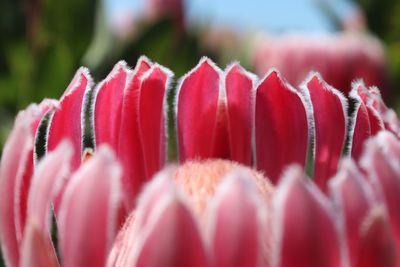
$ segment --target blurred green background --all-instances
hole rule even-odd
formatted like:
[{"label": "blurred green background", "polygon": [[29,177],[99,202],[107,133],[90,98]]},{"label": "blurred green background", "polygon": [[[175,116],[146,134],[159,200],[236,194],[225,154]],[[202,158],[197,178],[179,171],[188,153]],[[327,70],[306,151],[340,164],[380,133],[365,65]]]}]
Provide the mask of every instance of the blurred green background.
[{"label": "blurred green background", "polygon": [[[208,55],[223,68],[227,62],[239,59],[246,68],[253,71],[253,66],[246,59],[246,46],[233,46],[227,58],[225,50],[212,49],[203,43],[207,38],[207,32],[195,27],[185,27],[183,15],[169,10],[149,19],[139,19],[134,28],[134,33],[127,32],[125,36],[113,31],[105,18],[106,14],[103,1],[89,0],[70,0],[66,1],[34,0],[17,1],[13,0],[1,0],[0,5],[0,31],[1,35],[0,54],[0,148],[2,148],[12,125],[16,113],[32,102],[39,102],[44,98],[59,98],[72,78],[75,71],[82,65],[88,66],[96,83],[104,78],[119,59],[125,59],[132,68],[140,55],[146,55],[152,60],[168,67],[175,73],[175,81],[194,66],[202,55]],[[390,92],[386,97],[386,101],[399,112],[400,105],[399,99],[400,83],[400,12],[400,1],[386,0],[356,0],[365,15],[367,30],[378,37],[383,43],[386,52]],[[330,20],[335,30],[341,30],[337,24],[336,17],[321,7],[322,11]]]}]

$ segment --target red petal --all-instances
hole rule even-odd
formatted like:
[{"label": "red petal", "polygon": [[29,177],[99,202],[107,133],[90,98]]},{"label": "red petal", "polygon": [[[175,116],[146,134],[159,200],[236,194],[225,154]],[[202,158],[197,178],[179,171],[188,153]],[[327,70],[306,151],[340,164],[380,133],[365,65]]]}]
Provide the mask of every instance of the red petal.
[{"label": "red petal", "polygon": [[72,144],[66,141],[62,141],[54,151],[48,153],[40,162],[36,168],[31,184],[28,201],[28,207],[27,216],[29,220],[33,220],[38,231],[40,231],[43,236],[50,238],[51,222],[51,205],[58,192],[64,185],[65,179],[69,173],[70,160],[73,153],[72,148]]},{"label": "red petal", "polygon": [[224,139],[226,143],[222,143],[221,136],[224,132],[224,125],[226,124],[225,111],[225,104],[220,97],[221,92],[220,83],[220,70],[208,58],[203,58],[197,66],[183,78],[177,93],[176,108],[176,114],[178,142],[179,160],[182,162],[189,159],[200,158],[225,157],[229,157],[229,147],[228,140]]},{"label": "red petal", "polygon": [[63,139],[68,138],[72,142],[74,150],[74,155],[71,162],[71,166],[72,170],[76,170],[81,165],[81,157],[83,146],[82,141],[83,131],[82,122],[84,115],[84,110],[85,98],[92,85],[92,81],[87,69],[85,68],[80,68],[75,75],[65,92],[60,101],[59,108],[54,113],[50,120],[47,141],[47,150],[50,151],[54,150]]},{"label": "red petal", "polygon": [[257,89],[256,102],[256,118],[255,123],[256,145],[256,160],[257,168],[261,170],[275,183],[278,181],[285,167],[291,163],[298,163],[304,168],[307,154],[308,136],[308,125],[306,109],[306,105],[301,95],[281,78],[280,74],[273,69],[264,79],[259,85]]},{"label": "red petal", "polygon": [[389,213],[389,221],[392,227],[399,254],[400,256],[400,211],[399,207],[400,199],[400,152],[400,142],[390,133],[386,131],[382,131],[374,138],[367,143],[366,150],[361,160],[362,167],[366,170],[369,175],[369,177],[375,185],[381,188]]},{"label": "red petal", "polygon": [[354,92],[354,97],[359,98],[365,106],[367,110],[369,122],[371,130],[371,136],[372,136],[376,134],[381,130],[385,128],[384,127],[383,121],[381,116],[374,106],[372,105],[374,104],[372,99],[371,98],[371,94],[372,92],[367,89],[363,84],[358,85],[360,86],[355,87]]},{"label": "red petal", "polygon": [[365,86],[362,84],[354,84],[352,89],[350,93],[350,97],[355,101],[355,109],[352,116],[352,124],[350,133],[351,143],[351,156],[357,161],[362,153],[363,147],[364,142],[371,136],[371,126],[369,117],[369,113],[367,107],[360,96],[356,93],[361,90],[358,88]]},{"label": "red petal", "polygon": [[21,246],[21,262],[19,266],[24,267],[55,267],[59,266],[58,263],[54,248],[49,242],[48,238],[44,236],[42,231],[31,221],[29,221],[25,230],[24,239]]},{"label": "red petal", "polygon": [[22,231],[25,223],[26,203],[26,193],[22,190],[28,190],[33,169],[33,153],[35,125],[37,121],[41,119],[43,112],[42,106],[32,105],[25,110],[19,113],[16,119],[14,127],[4,147],[3,154],[0,165],[0,194],[1,198],[0,205],[0,215],[1,219],[0,228],[0,240],[5,261],[10,266],[18,266],[19,258],[18,248],[22,237]]},{"label": "red petal", "polygon": [[392,267],[396,266],[395,261],[396,263],[395,245],[390,227],[389,227],[384,211],[380,208],[374,208],[365,220],[361,234],[362,238],[361,246],[359,248],[358,253],[359,257],[357,262],[358,263],[352,266],[361,267],[374,267],[378,266],[387,267]]},{"label": "red petal", "polygon": [[315,134],[314,161],[314,178],[318,186],[326,193],[328,179],[335,174],[344,145],[346,134],[346,113],[347,101],[341,93],[327,84],[315,73],[306,83],[313,109]]},{"label": "red petal", "polygon": [[124,192],[124,200],[127,210],[131,210],[133,208],[136,197],[141,188],[141,186],[146,179],[142,146],[139,134],[138,118],[140,81],[140,77],[151,68],[151,62],[142,56],[138,61],[137,65],[134,70],[132,78],[125,90],[125,93],[122,105],[121,124],[119,139],[119,144],[117,152],[117,155],[123,167],[122,187]]},{"label": "red petal", "polygon": [[201,237],[194,220],[188,209],[181,200],[176,197],[172,191],[168,194],[163,194],[164,197],[159,199],[158,205],[154,207],[148,223],[141,231],[142,242],[140,242],[139,253],[137,257],[135,266],[141,267],[162,266],[168,267],[193,266],[203,267],[208,266],[206,255]]},{"label": "red petal", "polygon": [[116,152],[119,144],[119,137],[121,121],[122,104],[124,93],[126,87],[129,74],[129,71],[124,61],[119,61],[114,67],[106,79],[101,82],[96,88],[93,97],[93,117],[95,142],[96,146],[105,143],[111,146]]},{"label": "red petal", "polygon": [[222,267],[225,266],[259,266],[262,257],[263,239],[262,241],[263,232],[260,226],[263,226],[261,213],[265,210],[257,196],[256,188],[250,187],[254,185],[250,183],[246,180],[248,173],[233,173],[231,176],[226,178],[224,183],[219,187],[216,193],[214,205],[215,209],[213,215],[209,218],[214,218],[213,225],[213,238],[212,243],[214,255],[214,266]]},{"label": "red petal", "polygon": [[343,213],[346,232],[346,239],[349,251],[349,256],[351,264],[350,266],[355,266],[357,259],[360,246],[361,238],[360,234],[362,223],[372,206],[374,202],[372,189],[369,186],[365,179],[366,179],[358,170],[354,163],[350,160],[342,163],[337,175],[331,180],[330,186],[333,197],[337,205],[341,209]]},{"label": "red petal", "polygon": [[147,179],[153,176],[156,172],[160,170],[165,163],[166,157],[166,121],[167,117],[166,110],[166,91],[169,81],[172,76],[172,72],[158,65],[154,65],[151,69],[142,76],[139,94],[139,128],[142,145],[143,156]]},{"label": "red petal", "polygon": [[115,237],[118,225],[118,209],[120,202],[120,183],[121,169],[115,158],[111,149],[105,146],[100,146],[94,157],[86,162],[74,175],[69,182],[67,186],[61,203],[58,224],[59,222],[59,235],[61,255],[63,266],[104,266],[110,249]]},{"label": "red petal", "polygon": [[254,109],[253,78],[251,74],[247,73],[239,64],[234,64],[225,71],[225,87],[227,99],[227,108],[228,128],[229,140],[231,155],[230,159],[246,165],[252,165],[252,136]]},{"label": "red petal", "polygon": [[298,267],[321,266],[327,267],[334,266],[342,266],[342,253],[337,230],[334,220],[334,215],[332,211],[332,207],[328,201],[309,179],[304,176],[303,171],[299,168],[293,168],[287,171],[277,189],[274,201],[274,220],[273,224],[276,236],[276,249],[273,260],[277,264],[273,266],[290,267],[296,266]]}]

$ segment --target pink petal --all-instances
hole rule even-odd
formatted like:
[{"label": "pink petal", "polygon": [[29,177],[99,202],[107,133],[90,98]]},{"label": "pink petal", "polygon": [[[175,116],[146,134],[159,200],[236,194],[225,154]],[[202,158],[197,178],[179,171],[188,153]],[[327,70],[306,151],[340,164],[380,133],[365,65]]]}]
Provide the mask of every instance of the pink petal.
[{"label": "pink petal", "polygon": [[138,111],[140,137],[142,145],[143,156],[147,180],[151,177],[164,166],[166,158],[166,121],[167,117],[166,110],[166,89],[172,76],[172,72],[156,64],[147,72],[142,76],[139,94]]},{"label": "pink petal", "polygon": [[139,131],[138,119],[140,82],[140,78],[143,74],[145,72],[149,70],[152,64],[147,58],[141,57],[138,61],[130,81],[125,90],[122,106],[121,125],[119,136],[119,143],[117,153],[117,155],[123,167],[122,187],[124,192],[124,200],[127,210],[131,210],[134,206],[136,197],[141,188],[142,184],[146,179],[143,154]]},{"label": "pink petal", "polygon": [[252,74],[248,73],[237,63],[229,67],[225,72],[225,87],[227,99],[227,110],[228,126],[229,142],[231,154],[230,159],[246,165],[252,165],[252,133],[254,121],[253,120],[254,113],[253,106],[254,108],[253,78]]},{"label": "pink petal", "polygon": [[65,179],[69,174],[70,161],[73,155],[72,144],[67,141],[62,141],[57,147],[56,149],[48,153],[40,162],[36,168],[31,184],[28,201],[28,207],[27,216],[29,220],[34,220],[36,229],[41,232],[44,237],[47,236],[50,240],[51,220],[51,205],[58,192],[65,185]]},{"label": "pink petal", "polygon": [[123,61],[119,61],[114,67],[106,79],[101,82],[96,88],[93,95],[93,122],[95,141],[96,146],[98,146],[105,143],[110,145],[116,152],[119,144],[119,136],[121,121],[122,103],[125,89],[127,85],[127,82],[130,70],[128,70],[126,63]]},{"label": "pink petal", "polygon": [[55,252],[53,247],[49,240],[43,233],[36,224],[29,220],[26,228],[24,238],[21,247],[21,262],[19,266],[24,267],[55,267],[59,266]]},{"label": "pink petal", "polygon": [[179,160],[182,162],[189,159],[200,158],[220,157],[225,158],[229,157],[229,145],[226,139],[223,139],[227,129],[223,129],[226,123],[226,107],[224,102],[221,98],[220,77],[220,70],[207,58],[203,58],[197,66],[183,78],[177,92],[176,101],[176,113],[177,129]]},{"label": "pink petal", "polygon": [[357,161],[361,155],[363,149],[363,145],[366,140],[371,136],[371,126],[369,117],[369,113],[367,107],[360,96],[356,93],[361,90],[358,88],[365,86],[361,83],[357,84],[353,84],[353,87],[350,93],[350,97],[355,101],[355,109],[352,116],[352,124],[350,133],[351,143],[351,156]]},{"label": "pink petal", "polygon": [[120,183],[121,169],[115,158],[111,149],[106,146],[100,146],[97,151],[94,157],[85,163],[74,175],[69,182],[65,191],[60,208],[60,213],[58,222],[59,226],[59,234],[61,257],[63,262],[63,266],[104,266],[108,254],[115,237],[118,226],[118,208],[120,204]]},{"label": "pink petal", "polygon": [[249,173],[231,173],[218,188],[215,196],[214,207],[212,231],[212,244],[214,255],[214,266],[218,267],[229,266],[259,266],[262,259],[263,232],[261,227],[265,225],[262,221],[262,213],[267,208],[263,206],[261,201],[257,197],[257,191],[248,180]]},{"label": "pink petal", "polygon": [[152,213],[153,209],[157,204],[161,195],[168,191],[171,186],[170,175],[170,170],[167,169],[155,175],[151,182],[147,184],[139,198],[137,207],[138,209],[130,213],[124,224],[123,228],[119,232],[108,259],[107,266],[127,266],[131,265],[132,258],[137,255],[132,255],[134,246],[137,241],[140,232],[137,231],[146,226]]},{"label": "pink petal", "polygon": [[337,225],[335,224],[333,210],[329,202],[314,184],[304,176],[303,172],[299,167],[288,169],[277,189],[274,201],[274,221],[273,223],[276,241],[275,246],[275,253],[272,259],[275,264],[272,266],[291,267],[295,266],[299,267],[320,266],[328,267],[331,266],[342,266],[343,261],[341,247],[338,234]]},{"label": "pink petal", "polygon": [[208,265],[203,243],[195,221],[191,213],[181,200],[172,192],[168,194],[163,194],[164,197],[159,199],[158,205],[154,207],[151,216],[147,225],[140,230],[142,235],[135,266],[139,267],[162,266],[168,267],[193,266],[204,267]]},{"label": "pink petal", "polygon": [[31,179],[35,162],[37,161],[37,155],[35,151],[38,134],[38,128],[43,119],[47,113],[53,111],[57,105],[56,101],[48,99],[44,99],[38,106],[32,106],[28,108],[32,114],[30,126],[32,136],[34,137],[35,143],[32,151],[28,152],[30,153],[28,160],[24,163],[26,164],[21,175],[18,175],[15,186],[15,193],[14,198],[15,208],[14,212],[15,216],[15,221],[17,238],[20,243],[26,222],[27,204],[28,193],[30,189]]},{"label": "pink petal", "polygon": [[304,168],[307,154],[308,136],[308,125],[306,107],[303,97],[285,81],[281,77],[277,71],[273,70],[258,84],[256,99],[256,115],[255,123],[256,145],[256,162],[257,168],[263,171],[272,182],[277,183],[285,167],[291,163],[298,163]]},{"label": "pink petal", "polygon": [[351,266],[355,266],[357,261],[359,251],[362,238],[360,234],[362,223],[372,207],[374,203],[373,193],[371,188],[365,179],[366,179],[359,171],[355,165],[351,160],[343,162],[336,176],[331,180],[330,185],[332,196],[337,205],[343,213],[346,236],[346,240],[349,252],[349,255]]},{"label": "pink petal", "polygon": [[396,257],[395,244],[393,238],[392,233],[383,210],[382,208],[374,208],[365,220],[361,233],[362,239],[361,245],[359,248],[358,253],[359,257],[356,265],[352,266],[361,267],[374,267],[378,266],[387,267],[395,267]]},{"label": "pink petal", "polygon": [[313,108],[314,126],[315,131],[314,142],[314,178],[318,186],[326,193],[328,179],[335,174],[344,145],[346,134],[346,115],[347,101],[341,93],[327,84],[318,74],[314,74],[306,83],[306,87],[308,91]]},{"label": "pink petal", "polygon": [[72,142],[74,150],[74,155],[71,162],[71,166],[72,170],[76,170],[81,165],[81,156],[83,148],[83,120],[85,111],[84,106],[86,101],[86,97],[92,85],[92,80],[88,71],[86,68],[81,67],[77,72],[65,92],[60,101],[59,108],[54,113],[50,120],[49,125],[47,141],[47,150],[50,151],[54,150],[63,139],[68,138]]},{"label": "pink petal", "polygon": [[387,207],[389,215],[389,221],[393,231],[399,254],[400,256],[400,211],[399,207],[400,199],[400,141],[395,138],[390,132],[382,131],[374,138],[367,143],[366,149],[360,163],[363,168],[368,173],[369,177],[376,186],[382,190],[383,197]]},{"label": "pink petal", "polygon": [[18,266],[19,256],[18,248],[22,237],[22,231],[25,224],[26,200],[27,193],[23,190],[28,190],[33,169],[33,152],[35,129],[36,122],[42,118],[43,110],[41,106],[31,105],[25,110],[20,112],[17,117],[13,129],[8,138],[3,150],[3,154],[0,165],[0,194],[1,198],[0,205],[0,242],[4,258],[8,266]]}]

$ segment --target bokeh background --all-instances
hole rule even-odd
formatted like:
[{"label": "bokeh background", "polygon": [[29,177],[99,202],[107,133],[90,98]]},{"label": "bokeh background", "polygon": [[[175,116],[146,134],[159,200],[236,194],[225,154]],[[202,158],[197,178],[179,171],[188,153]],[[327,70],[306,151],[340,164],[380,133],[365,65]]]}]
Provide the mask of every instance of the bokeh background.
[{"label": "bokeh background", "polygon": [[0,0],[0,151],[3,146],[17,112],[32,102],[38,102],[45,97],[58,99],[66,88],[74,73],[82,65],[87,66],[96,82],[101,81],[120,58],[126,60],[130,66],[134,67],[139,56],[144,55],[174,71],[176,80],[196,65],[202,55],[209,56],[222,68],[234,60],[240,61],[243,66],[262,77],[270,66],[276,66],[293,85],[297,86],[310,70],[319,70],[326,80],[345,93],[349,91],[351,79],[363,78],[367,84],[379,86],[387,104],[400,112],[400,1],[390,0],[242,0],[72,0],[65,1],[39,0]]}]

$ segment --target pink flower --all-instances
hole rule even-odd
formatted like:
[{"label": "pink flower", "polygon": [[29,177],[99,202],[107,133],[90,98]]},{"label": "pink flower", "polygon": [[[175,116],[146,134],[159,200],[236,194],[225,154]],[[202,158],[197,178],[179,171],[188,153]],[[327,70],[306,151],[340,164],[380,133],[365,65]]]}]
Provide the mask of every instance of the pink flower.
[{"label": "pink flower", "polygon": [[[300,88],[293,88],[276,69],[270,69],[261,81],[234,62],[223,72],[206,57],[181,80],[176,91],[175,114],[180,166],[163,169],[166,161],[166,99],[172,74],[169,70],[142,57],[133,71],[120,61],[104,81],[94,87],[86,68],[80,68],[59,102],[47,100],[21,111],[4,149],[0,169],[0,242],[8,266],[113,266],[400,266],[400,214],[397,206],[400,200],[400,123],[394,111],[385,106],[376,88],[367,88],[361,81],[353,83],[350,96],[355,104],[349,117],[347,98],[325,82],[319,74],[311,72]],[[46,125],[46,154],[38,160],[43,130]],[[51,237],[53,226],[57,226],[59,259]],[[85,140],[88,130],[94,144],[94,152],[87,148]],[[313,180],[308,179],[305,173],[306,167]]]},{"label": "pink flower", "polygon": [[364,34],[355,32],[344,32],[333,34],[287,34],[280,36],[266,36],[258,39],[255,46],[252,60],[256,73],[262,74],[272,66],[278,68],[291,84],[298,85],[310,71],[316,71],[320,73],[327,82],[347,95],[351,89],[351,82],[355,79],[363,79],[368,86],[377,86],[381,88],[383,93],[387,93],[387,82],[386,63],[383,46],[375,37]]}]

